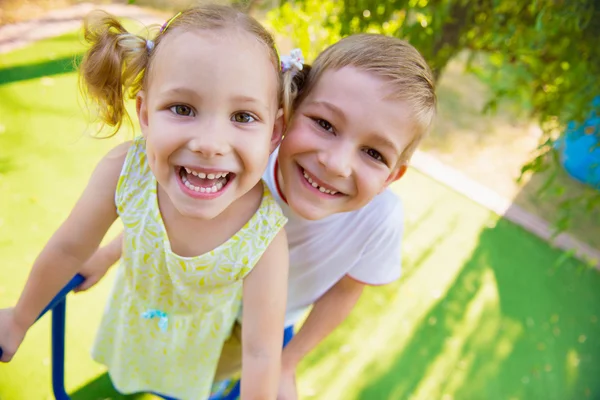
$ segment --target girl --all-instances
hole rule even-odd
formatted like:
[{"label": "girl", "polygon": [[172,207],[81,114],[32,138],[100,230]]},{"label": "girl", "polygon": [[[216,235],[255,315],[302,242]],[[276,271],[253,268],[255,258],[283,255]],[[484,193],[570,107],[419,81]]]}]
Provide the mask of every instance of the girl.
[{"label": "girl", "polygon": [[[426,62],[414,47],[402,40],[381,35],[358,34],[344,38],[321,53],[311,68],[306,66],[294,78],[297,96],[286,116],[289,120],[282,143],[271,156],[263,177],[289,220],[286,229],[290,253],[290,270],[286,316],[286,338],[297,321],[313,306],[305,322],[283,351],[279,400],[296,399],[295,373],[298,363],[348,316],[359,298],[365,285],[380,285],[392,282],[400,276],[400,251],[403,228],[402,203],[387,186],[404,175],[410,158],[428,129],[435,115],[436,99],[432,74]],[[90,259],[83,273],[87,278],[81,288],[90,287],[118,257],[121,244],[117,239]],[[243,331],[237,324],[223,351],[217,378],[227,378],[242,365],[240,334],[248,327],[243,323]]]},{"label": "girl", "polygon": [[77,205],[38,257],[20,299],[14,308],[0,310],[0,347],[5,351],[1,361],[9,361],[40,311],[91,255],[114,220],[119,216],[124,224],[122,263],[98,333],[92,357],[107,366],[115,387],[122,393],[151,392],[183,399],[207,398],[223,343],[229,335],[243,295],[244,347],[243,398],[274,399],[278,380],[285,304],[288,255],[284,226],[286,219],[267,187],[260,182],[270,154],[281,141],[283,123],[280,105],[284,91],[280,63],[272,38],[254,19],[227,7],[213,5],[189,9],[170,19],[152,41],[127,32],[115,18],[102,12],[89,15],[84,26],[85,37],[91,44],[81,66],[82,83],[87,95],[97,103],[103,121],[118,129],[125,115],[124,97],[129,92],[135,99],[142,137],[113,149],[99,164]]}]

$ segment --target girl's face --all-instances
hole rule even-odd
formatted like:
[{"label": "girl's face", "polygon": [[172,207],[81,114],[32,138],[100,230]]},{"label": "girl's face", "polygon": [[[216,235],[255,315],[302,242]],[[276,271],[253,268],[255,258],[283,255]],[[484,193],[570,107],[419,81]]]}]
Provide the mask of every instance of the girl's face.
[{"label": "girl's face", "polygon": [[389,100],[391,93],[387,82],[352,67],[345,67],[339,70],[325,71],[312,90],[296,110],[279,151],[279,182],[290,206],[296,213],[305,218],[315,220],[337,213],[356,210],[364,206],[392,182],[400,177],[406,169],[406,165],[397,165],[400,155],[413,139],[411,112],[407,104],[398,100]]},{"label": "girl's face", "polygon": [[233,31],[175,31],[170,31],[158,47],[148,78],[148,88],[138,96],[138,114],[142,131],[145,137],[148,162],[160,188],[179,213],[185,216],[204,219],[214,218],[258,183],[266,166],[270,153],[281,140],[281,127],[277,103],[277,76],[266,49],[252,36]]}]

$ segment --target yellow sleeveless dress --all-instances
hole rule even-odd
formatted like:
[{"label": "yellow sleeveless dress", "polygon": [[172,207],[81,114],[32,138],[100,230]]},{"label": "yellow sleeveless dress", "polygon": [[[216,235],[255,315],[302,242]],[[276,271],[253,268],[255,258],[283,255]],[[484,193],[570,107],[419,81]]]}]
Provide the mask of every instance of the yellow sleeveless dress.
[{"label": "yellow sleeveless dress", "polygon": [[[105,310],[92,352],[92,358],[108,367],[109,374],[116,389],[123,393],[152,392],[180,399],[204,399],[208,397],[223,343],[229,335],[241,305],[242,286],[243,278],[248,274],[287,220],[266,186],[261,204],[256,212],[240,231],[223,244],[208,253],[195,257],[182,257],[172,252],[158,205],[157,194],[157,183],[147,163],[144,139],[140,138],[134,141],[127,155],[117,186],[115,199],[118,212],[124,226],[124,238],[123,253],[114,285]],[[211,232],[197,232],[201,235]]]}]

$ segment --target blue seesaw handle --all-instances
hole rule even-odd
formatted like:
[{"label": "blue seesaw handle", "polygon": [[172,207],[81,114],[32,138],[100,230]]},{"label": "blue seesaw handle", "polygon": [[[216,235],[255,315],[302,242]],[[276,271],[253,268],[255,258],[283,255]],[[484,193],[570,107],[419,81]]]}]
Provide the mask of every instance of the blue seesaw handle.
[{"label": "blue seesaw handle", "polygon": [[[70,292],[82,283],[86,279],[81,275],[77,273],[66,286],[64,286],[61,290],[46,307],[41,313],[38,317],[36,321],[46,314],[49,310],[53,309],[56,305],[63,301],[68,294]],[[0,359],[3,353],[0,346]]]}]

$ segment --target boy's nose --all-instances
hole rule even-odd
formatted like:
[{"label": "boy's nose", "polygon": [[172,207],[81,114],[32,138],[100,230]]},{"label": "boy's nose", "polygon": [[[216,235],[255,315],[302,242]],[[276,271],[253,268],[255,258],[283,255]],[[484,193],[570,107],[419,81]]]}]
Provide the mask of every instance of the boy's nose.
[{"label": "boy's nose", "polygon": [[352,171],[352,151],[348,146],[341,145],[337,146],[333,146],[325,151],[320,152],[318,156],[318,160],[327,172],[333,176],[338,177],[346,178],[350,176]]}]

